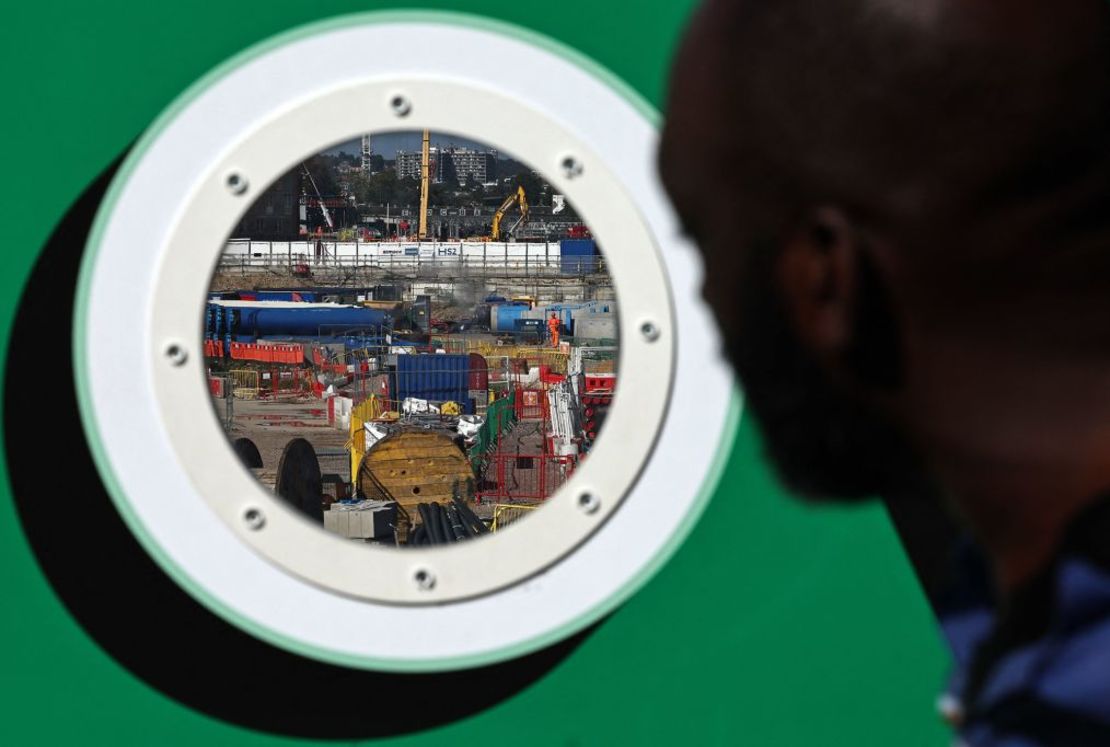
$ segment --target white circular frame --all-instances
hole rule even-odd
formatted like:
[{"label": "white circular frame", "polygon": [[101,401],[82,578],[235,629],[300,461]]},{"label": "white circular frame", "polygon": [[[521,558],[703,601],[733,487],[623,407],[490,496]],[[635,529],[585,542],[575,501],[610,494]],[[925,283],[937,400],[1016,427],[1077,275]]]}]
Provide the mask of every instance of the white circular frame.
[{"label": "white circular frame", "polygon": [[[164,421],[176,424],[168,434],[198,491],[241,540],[284,569],[335,593],[391,604],[437,604],[487,594],[540,573],[587,539],[617,508],[649,456],[669,399],[674,348],[670,292],[654,240],[635,204],[603,162],[569,132],[535,110],[466,79],[409,78],[395,75],[332,88],[285,109],[249,129],[209,167],[197,188],[169,196],[181,208],[155,278],[149,357],[155,390]],[[400,127],[452,133],[486,141],[543,170],[603,241],[607,266],[619,290],[619,370],[651,372],[648,376],[622,376],[606,420],[605,433],[564,486],[544,502],[543,510],[504,533],[443,547],[398,549],[350,542],[320,530],[261,487],[229,447],[216,418],[196,417],[210,402],[202,382],[204,363],[198,352],[200,308],[224,243],[257,191],[236,195],[226,187],[228,174],[237,173],[253,184],[268,185],[310,154],[368,132],[378,133]],[[166,356],[166,348],[193,337],[193,352],[182,365]],[[568,152],[585,165],[581,174],[568,180],[557,167]],[[251,507],[266,514],[265,527],[253,529],[242,518]],[[391,103],[398,94],[410,102],[410,113],[398,118]],[[581,495],[597,496],[601,502],[588,512],[579,507]],[[416,568],[436,577],[434,587],[414,581]],[[637,331],[649,322],[664,333],[648,338]],[[107,266],[108,275],[122,267]]]},{"label": "white circular frame", "polygon": [[[230,62],[169,111],[134,152],[111,190],[86,252],[75,322],[76,370],[83,420],[105,482],[133,531],[174,578],[209,607],[266,640],[307,655],[349,665],[408,671],[468,666],[524,653],[581,628],[617,604],[671,552],[697,514],[738,412],[710,319],[698,296],[698,262],[681,238],[654,173],[655,127],[625,91],[572,54],[519,31],[453,14],[354,16],[303,29]],[[535,517],[506,533],[453,547],[402,551],[363,547],[330,536],[282,507],[239,466],[210,410],[199,351],[201,310],[211,272],[228,233],[255,194],[307,154],[367,132],[426,127],[488,141],[539,167],[576,205],[601,239],[617,286],[621,321],[620,386],[599,445],[570,481]],[[227,173],[243,173],[252,187],[239,197],[225,187]],[[567,181],[558,164],[569,152],[583,165],[583,174]],[[267,520],[256,532],[243,519],[248,508],[260,509]],[[402,118],[388,104],[399,91],[413,103]],[[583,512],[576,497],[587,491],[600,497],[600,507]],[[435,586],[414,582],[416,569],[431,570]],[[166,358],[172,343],[186,350],[185,362]],[[638,330],[648,320],[662,333],[647,339]]]}]

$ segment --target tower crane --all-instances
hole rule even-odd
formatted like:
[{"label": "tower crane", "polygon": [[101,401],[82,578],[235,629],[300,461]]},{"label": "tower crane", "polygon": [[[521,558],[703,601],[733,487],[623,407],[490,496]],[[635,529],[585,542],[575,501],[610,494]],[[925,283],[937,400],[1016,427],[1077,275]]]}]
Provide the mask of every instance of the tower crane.
[{"label": "tower crane", "polygon": [[418,240],[422,241],[427,238],[427,219],[429,195],[430,169],[430,130],[425,129],[423,135],[421,171],[420,213],[419,217]]},{"label": "tower crane", "polygon": [[315,193],[324,218],[330,232],[334,232],[335,228],[334,223],[326,205],[323,197],[318,188],[316,183],[309,170],[306,164],[303,161],[301,165],[304,174],[308,179]]}]

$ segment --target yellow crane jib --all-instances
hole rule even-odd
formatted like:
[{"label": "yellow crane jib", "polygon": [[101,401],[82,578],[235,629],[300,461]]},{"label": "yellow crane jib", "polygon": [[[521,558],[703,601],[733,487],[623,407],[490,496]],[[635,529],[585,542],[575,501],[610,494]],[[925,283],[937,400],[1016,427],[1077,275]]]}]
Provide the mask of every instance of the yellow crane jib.
[{"label": "yellow crane jib", "polygon": [[418,227],[418,240],[422,241],[427,238],[427,222],[430,182],[430,131],[426,128],[423,134],[421,168],[420,213]]}]

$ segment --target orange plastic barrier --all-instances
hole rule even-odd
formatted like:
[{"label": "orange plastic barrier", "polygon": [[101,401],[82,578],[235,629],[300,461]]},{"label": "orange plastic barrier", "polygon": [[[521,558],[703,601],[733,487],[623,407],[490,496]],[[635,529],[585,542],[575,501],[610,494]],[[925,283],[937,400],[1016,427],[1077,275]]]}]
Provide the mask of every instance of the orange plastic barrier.
[{"label": "orange plastic barrier", "polygon": [[[248,360],[260,362],[299,365],[303,362],[304,356],[303,346],[296,344],[256,344],[231,342],[229,352],[231,358],[237,360]],[[222,353],[222,343],[217,343],[220,352]]]}]

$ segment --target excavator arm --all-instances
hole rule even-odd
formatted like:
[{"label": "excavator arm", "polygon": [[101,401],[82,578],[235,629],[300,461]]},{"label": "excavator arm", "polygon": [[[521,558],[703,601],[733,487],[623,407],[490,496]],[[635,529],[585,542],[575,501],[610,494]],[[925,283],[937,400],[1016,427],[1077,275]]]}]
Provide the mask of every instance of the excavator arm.
[{"label": "excavator arm", "polygon": [[515,235],[517,229],[526,223],[529,213],[529,207],[525,193],[522,187],[518,187],[517,201],[519,205],[520,212],[520,216],[509,230],[509,235]]},{"label": "excavator arm", "polygon": [[491,228],[491,241],[501,241],[501,225],[506,214],[515,204],[519,205],[521,216],[507,233],[511,234],[527,220],[529,208],[525,192],[522,186],[518,186],[517,191],[505,199],[494,215]]}]

